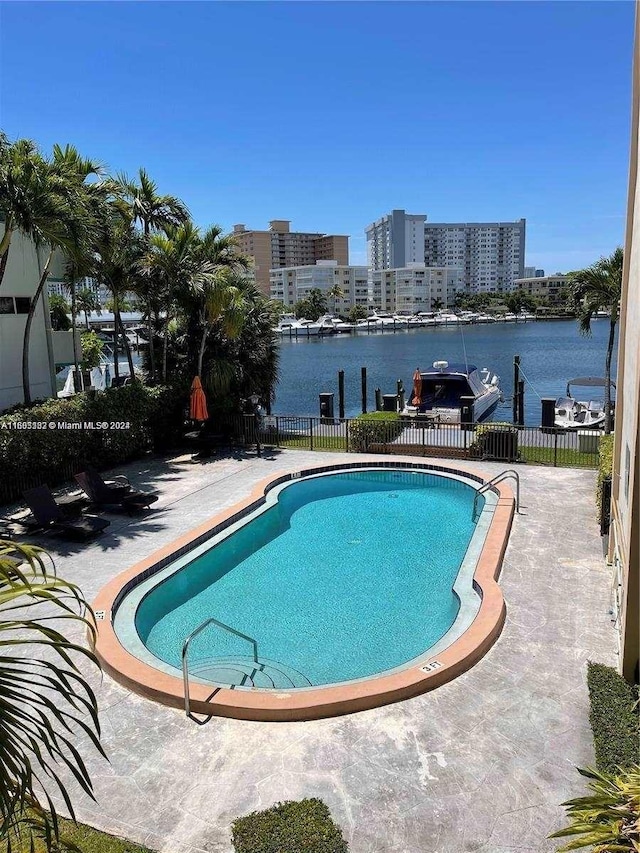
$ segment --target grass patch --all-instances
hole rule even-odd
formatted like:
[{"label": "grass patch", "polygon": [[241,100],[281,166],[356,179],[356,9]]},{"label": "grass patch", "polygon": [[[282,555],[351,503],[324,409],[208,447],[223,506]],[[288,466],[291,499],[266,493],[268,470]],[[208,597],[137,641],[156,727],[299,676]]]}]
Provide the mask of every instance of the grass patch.
[{"label": "grass patch", "polygon": [[539,464],[554,465],[554,461],[557,467],[580,467],[593,468],[597,467],[597,457],[592,453],[588,453],[572,449],[559,448],[555,454],[553,447],[542,447],[519,445],[519,450],[522,461]]},{"label": "grass patch", "polygon": [[[346,441],[345,437],[319,436],[313,436],[313,450],[324,451],[347,451]],[[310,440],[309,436],[281,439],[278,447],[294,449],[310,449]],[[271,439],[267,444],[274,446],[275,442]]]},{"label": "grass patch", "polygon": [[[81,823],[75,823],[69,819],[59,818],[60,826],[60,838],[75,845],[84,853],[155,853],[149,848],[135,843],[103,832]],[[17,853],[30,853],[29,841],[25,837],[14,844],[14,839],[12,839],[12,849]],[[34,853],[47,853],[45,844],[41,841],[35,841]]]},{"label": "grass patch", "polygon": [[348,847],[339,828],[332,819],[328,808],[320,799],[312,798],[299,801],[290,801],[278,804],[267,810],[256,812],[235,820],[232,826],[232,841],[236,853],[304,853],[348,853]]},{"label": "grass patch", "polygon": [[600,664],[589,662],[587,680],[590,697],[590,721],[594,739],[597,766],[600,771],[614,772],[617,767],[627,768],[640,761],[640,737],[638,708],[637,703],[639,689],[633,687],[613,668]]}]

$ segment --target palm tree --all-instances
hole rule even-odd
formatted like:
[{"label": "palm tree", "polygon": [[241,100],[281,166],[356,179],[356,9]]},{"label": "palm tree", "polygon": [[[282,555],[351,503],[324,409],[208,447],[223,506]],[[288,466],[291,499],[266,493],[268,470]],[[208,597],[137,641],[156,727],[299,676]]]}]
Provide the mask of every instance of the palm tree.
[{"label": "palm tree", "polygon": [[130,346],[121,317],[121,313],[125,293],[132,290],[139,275],[145,254],[146,245],[143,236],[134,228],[130,215],[130,211],[115,199],[105,206],[101,220],[96,245],[95,268],[94,277],[110,290],[113,299],[114,327],[114,376],[119,379],[118,348],[117,339],[120,334],[128,363],[131,379],[136,380]]},{"label": "palm tree", "polygon": [[333,313],[335,316],[337,300],[343,298],[344,294],[343,290],[337,282],[327,291],[327,296],[333,299]]},{"label": "palm tree", "polygon": [[0,133],[0,219],[4,220],[4,232],[0,241],[0,287],[4,276],[13,234],[20,230],[40,245],[54,246],[64,243],[67,235],[64,223],[64,183],[59,175],[56,182],[50,170],[50,163],[39,153],[35,143],[24,138],[10,144],[5,135]]},{"label": "palm tree", "polygon": [[441,310],[444,306],[443,300],[439,297],[434,299],[431,302],[431,306],[434,311],[438,311]]},{"label": "palm tree", "polygon": [[201,284],[195,283],[194,293],[199,299],[199,320],[202,331],[197,362],[197,374],[201,375],[208,334],[214,324],[218,324],[227,338],[233,338],[239,335],[244,322],[247,303],[243,292],[250,260],[238,253],[237,244],[232,235],[223,235],[222,229],[215,224],[205,232],[202,238],[199,255],[206,265],[204,277]]},{"label": "palm tree", "polygon": [[[158,195],[157,184],[152,180],[144,169],[140,168],[138,174],[138,184],[123,175],[118,178],[124,200],[130,207],[132,222],[141,224],[145,238],[148,240],[152,232],[162,232],[185,223],[190,219],[188,209],[177,197],[170,195]],[[153,382],[156,378],[154,332],[152,323],[154,294],[153,286],[154,278],[148,275],[141,278],[142,288],[141,296],[146,302],[147,328],[149,343],[150,377]]]},{"label": "palm tree", "polygon": [[158,233],[151,235],[147,252],[141,263],[141,276],[153,280],[154,284],[148,287],[149,292],[153,289],[161,310],[164,314],[162,370],[161,375],[163,383],[167,378],[167,358],[169,331],[170,324],[176,313],[179,298],[188,300],[195,294],[205,290],[212,272],[208,261],[203,258],[201,250],[202,243],[198,230],[190,221],[180,227],[167,227],[165,234]]},{"label": "palm tree", "polygon": [[591,321],[598,310],[607,310],[610,315],[609,333],[605,363],[605,434],[611,434],[611,367],[614,345],[616,325],[619,317],[619,306],[622,288],[623,256],[623,249],[619,246],[610,257],[604,257],[589,267],[569,274],[573,305],[578,319],[581,334],[589,336],[591,332]]},{"label": "palm tree", "polygon": [[[63,627],[88,629],[93,638],[95,631],[88,605],[78,587],[58,577],[54,566],[47,563],[48,555],[41,548],[0,540],[0,630],[3,653],[0,657],[0,803],[0,838],[10,853],[17,836],[19,849],[26,849],[38,836],[44,839],[47,849],[54,849],[59,837],[58,818],[53,796],[61,795],[73,819],[73,808],[60,771],[70,771],[84,793],[93,798],[92,782],[75,742],[78,733],[83,734],[103,756],[96,699],[76,660],[79,656],[99,666],[93,653],[64,636]],[[46,810],[39,803],[45,800]],[[55,616],[57,628],[51,620]]]},{"label": "palm tree", "polygon": [[49,218],[45,223],[41,211],[31,224],[31,230],[25,232],[34,242],[38,251],[44,249],[46,259],[40,269],[40,278],[27,315],[23,339],[22,372],[24,400],[27,405],[31,402],[29,364],[30,333],[33,321],[49,272],[55,251],[60,249],[70,258],[80,260],[85,256],[94,236],[96,207],[107,188],[102,182],[86,183],[88,177],[101,175],[102,167],[94,161],[81,157],[75,148],[67,145],[64,149],[56,145],[53,150],[53,157],[49,160],[34,154],[38,165],[33,171],[39,187],[39,196],[49,213]]},{"label": "palm tree", "polygon": [[78,310],[84,313],[85,317],[85,324],[87,329],[89,329],[88,314],[99,308],[99,302],[94,291],[88,288],[84,288],[78,292],[76,298],[76,305]]}]

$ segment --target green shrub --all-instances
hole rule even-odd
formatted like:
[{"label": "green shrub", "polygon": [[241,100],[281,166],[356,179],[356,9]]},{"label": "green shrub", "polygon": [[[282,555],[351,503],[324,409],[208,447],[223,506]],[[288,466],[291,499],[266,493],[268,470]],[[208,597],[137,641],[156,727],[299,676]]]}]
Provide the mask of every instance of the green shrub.
[{"label": "green shrub", "polygon": [[599,460],[596,494],[597,518],[600,523],[602,522],[602,493],[603,483],[605,479],[610,479],[612,475],[613,461],[613,455],[614,435],[604,435],[600,437],[598,444]]},{"label": "green shrub", "polygon": [[[87,464],[100,469],[111,467],[138,457],[150,450],[160,451],[176,444],[182,429],[182,407],[188,402],[188,393],[181,389],[162,387],[151,388],[137,382],[120,388],[111,388],[95,396],[83,393],[67,399],[49,399],[28,407],[15,407],[11,414],[0,416],[0,502],[7,502],[19,496],[24,489],[43,483],[52,486],[64,481]],[[17,423],[39,423],[48,425],[42,429],[15,429]],[[108,429],[91,429],[84,424],[109,423]],[[82,424],[80,429],[60,429],[58,424]],[[128,424],[126,428],[110,428],[113,423]],[[56,428],[48,427],[55,422]]]},{"label": "green shrub", "polygon": [[104,344],[95,331],[89,331],[81,333],[82,360],[81,365],[82,370],[90,370],[100,365]]},{"label": "green shrub", "polygon": [[377,411],[360,415],[350,422],[349,431],[350,446],[352,450],[366,452],[369,445],[374,444],[389,443],[393,441],[401,434],[403,427],[399,413]]},{"label": "green shrub", "polygon": [[613,772],[617,767],[627,768],[640,761],[640,736],[637,697],[637,691],[613,668],[600,664],[589,662],[587,679],[590,697],[590,721],[595,744],[596,764],[599,770]]},{"label": "green shrub", "polygon": [[348,847],[338,826],[333,822],[328,807],[317,797],[300,801],[290,801],[278,804],[261,812],[256,812],[235,820],[232,826],[232,841],[236,853],[304,853],[347,853]]}]

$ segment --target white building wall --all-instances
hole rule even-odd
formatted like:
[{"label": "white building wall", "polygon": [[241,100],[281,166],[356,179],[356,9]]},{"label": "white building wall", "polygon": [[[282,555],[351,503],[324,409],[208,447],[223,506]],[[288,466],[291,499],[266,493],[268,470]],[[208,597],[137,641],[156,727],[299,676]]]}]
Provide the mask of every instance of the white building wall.
[{"label": "white building wall", "polygon": [[[39,283],[40,271],[46,260],[45,252],[37,253],[34,244],[19,232],[15,232],[12,238],[6,270],[0,289],[0,411],[23,401],[22,374],[22,348],[29,302]],[[32,399],[48,397],[55,393],[55,376],[53,370],[53,357],[48,319],[48,301],[45,288],[34,316],[30,337],[30,387]]]},{"label": "white building wall", "polygon": [[426,267],[420,264],[414,264],[408,267],[384,270],[371,270],[369,288],[371,307],[377,310],[408,315],[420,312],[435,310],[434,306],[440,303],[442,308],[450,308],[454,306],[455,294],[462,287],[463,271],[458,269]]},{"label": "white building wall", "polygon": [[[298,301],[308,297],[312,289],[318,289],[326,296],[328,310],[333,311],[335,306],[336,313],[347,313],[355,304],[366,308],[368,303],[368,268],[364,266],[339,265],[336,261],[318,261],[313,265],[272,269],[270,273],[270,298],[280,301],[287,307],[293,307]],[[343,292],[343,297],[335,299],[328,294],[336,284]]]}]

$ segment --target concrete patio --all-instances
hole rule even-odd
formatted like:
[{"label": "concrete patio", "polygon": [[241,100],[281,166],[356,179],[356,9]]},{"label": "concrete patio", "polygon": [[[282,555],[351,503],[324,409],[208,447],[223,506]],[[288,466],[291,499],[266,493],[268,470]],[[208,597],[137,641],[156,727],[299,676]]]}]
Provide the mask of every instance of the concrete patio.
[{"label": "concrete patio", "polygon": [[[544,853],[558,848],[545,837],[564,823],[561,802],[584,789],[575,768],[594,762],[585,682],[587,660],[615,663],[615,637],[609,614],[610,575],[605,566],[595,514],[593,471],[522,466],[518,467],[522,484],[522,512],[515,520],[500,581],[507,604],[507,621],[500,639],[483,660],[463,676],[430,693],[401,703],[349,716],[313,722],[259,723],[215,718],[199,727],[182,713],[144,700],[108,678],[92,677],[99,697],[104,745],[111,762],[86,752],[98,802],[76,794],[78,819],[167,853],[231,853],[230,826],[234,818],[282,800],[314,796],[324,799],[355,853]],[[54,554],[59,573],[79,584],[90,601],[108,579],[246,495],[255,483],[272,473],[342,460],[363,461],[368,457],[291,450],[267,452],[261,459],[246,453],[197,465],[184,458],[172,461],[144,460],[119,469],[140,487],[156,489],[161,496],[153,511],[133,519],[115,514],[106,535],[83,547],[48,538],[41,540]],[[485,471],[491,477],[505,465],[456,462],[456,467]]]}]

